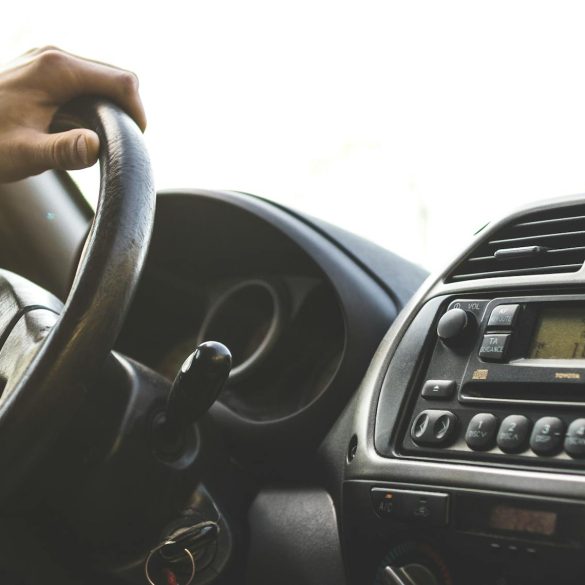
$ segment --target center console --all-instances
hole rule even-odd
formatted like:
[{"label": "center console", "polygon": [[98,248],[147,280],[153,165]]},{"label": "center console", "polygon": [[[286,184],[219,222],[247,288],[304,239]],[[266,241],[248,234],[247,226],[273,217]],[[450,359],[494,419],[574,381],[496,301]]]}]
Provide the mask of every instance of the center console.
[{"label": "center console", "polygon": [[[518,213],[487,229],[462,256],[416,298],[387,335],[363,383],[351,424],[343,492],[344,532],[353,582],[395,585],[517,585],[553,583],[578,584],[585,580],[585,275],[581,262],[561,269],[549,259],[535,259],[535,255],[553,253],[538,251],[544,241],[553,242],[559,255],[565,253],[561,246],[564,236],[585,233],[585,207],[580,200],[569,200]],[[474,259],[499,269],[498,254],[504,259],[502,274],[489,272],[453,277],[459,267]],[[572,262],[577,247],[571,239]]]}]

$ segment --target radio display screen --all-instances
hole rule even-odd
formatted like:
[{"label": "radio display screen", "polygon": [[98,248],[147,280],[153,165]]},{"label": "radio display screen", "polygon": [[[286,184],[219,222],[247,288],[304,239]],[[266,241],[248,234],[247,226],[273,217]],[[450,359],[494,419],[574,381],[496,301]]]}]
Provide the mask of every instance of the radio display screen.
[{"label": "radio display screen", "polygon": [[585,359],[585,307],[560,307],[543,308],[540,312],[534,336],[530,347],[529,358],[536,359]]},{"label": "radio display screen", "polygon": [[492,529],[535,534],[546,536],[551,536],[555,534],[557,526],[557,514],[553,512],[523,509],[509,506],[497,505],[491,509],[489,520],[489,525]]}]

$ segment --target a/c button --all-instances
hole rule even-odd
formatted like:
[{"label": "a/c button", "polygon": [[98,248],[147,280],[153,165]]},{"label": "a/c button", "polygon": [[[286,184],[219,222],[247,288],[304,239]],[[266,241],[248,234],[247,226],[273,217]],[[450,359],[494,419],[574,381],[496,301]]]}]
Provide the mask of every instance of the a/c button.
[{"label": "a/c button", "polygon": [[382,518],[410,522],[432,526],[444,526],[448,524],[449,512],[449,494],[434,492],[423,492],[398,489],[372,488],[371,493],[372,502],[375,512]]}]

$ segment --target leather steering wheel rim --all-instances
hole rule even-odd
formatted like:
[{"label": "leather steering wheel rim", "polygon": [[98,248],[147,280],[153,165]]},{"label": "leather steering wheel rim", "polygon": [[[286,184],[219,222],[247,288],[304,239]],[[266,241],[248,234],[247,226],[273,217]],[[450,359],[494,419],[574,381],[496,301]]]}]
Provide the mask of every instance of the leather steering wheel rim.
[{"label": "leather steering wheel rim", "polygon": [[95,215],[69,296],[58,320],[10,394],[0,402],[0,467],[3,477],[0,487],[0,501],[12,492],[46,454],[81,402],[86,386],[98,373],[116,340],[131,302],[145,262],[154,222],[155,192],[150,161],[141,131],[130,117],[118,106],[99,98],[84,97],[67,104],[58,114],[53,128],[86,127],[96,131],[100,139],[100,193]]}]

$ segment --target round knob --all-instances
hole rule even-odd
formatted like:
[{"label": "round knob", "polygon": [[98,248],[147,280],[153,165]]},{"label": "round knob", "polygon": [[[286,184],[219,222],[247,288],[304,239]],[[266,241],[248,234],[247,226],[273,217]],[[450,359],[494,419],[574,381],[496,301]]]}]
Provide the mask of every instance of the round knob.
[{"label": "round knob", "polygon": [[460,308],[454,308],[446,312],[441,318],[438,323],[437,329],[437,333],[440,339],[447,344],[455,342],[465,337],[466,333],[470,331],[474,323],[474,317],[464,310]]},{"label": "round knob", "polygon": [[386,555],[376,576],[375,585],[441,585],[452,582],[450,571],[439,554],[427,545],[410,542],[404,542],[398,544]]}]

